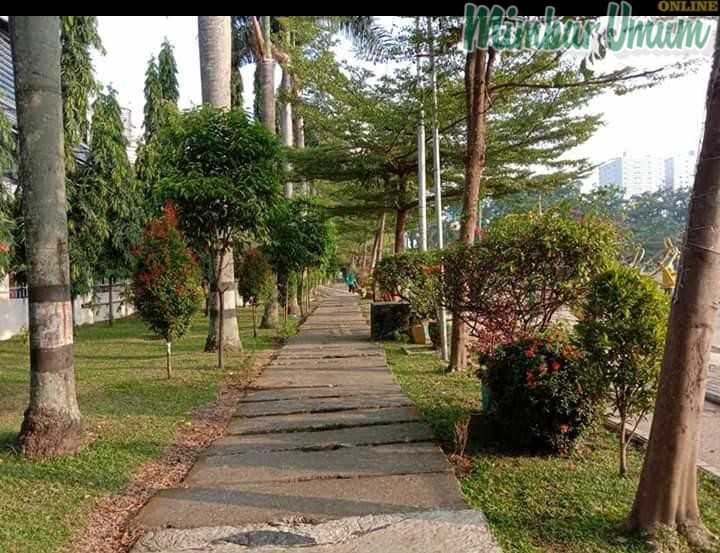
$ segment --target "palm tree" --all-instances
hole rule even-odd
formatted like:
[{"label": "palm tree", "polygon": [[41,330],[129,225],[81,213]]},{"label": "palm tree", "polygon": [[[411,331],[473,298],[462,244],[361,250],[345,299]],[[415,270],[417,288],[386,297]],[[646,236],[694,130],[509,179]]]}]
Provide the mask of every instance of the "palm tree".
[{"label": "palm tree", "polygon": [[75,394],[72,310],[70,290],[65,180],[62,102],[60,76],[60,25],[58,16],[10,16],[18,116],[19,150],[19,174],[25,198],[25,224],[28,258],[30,357],[30,400],[17,441],[20,452],[27,457],[44,458],[72,453],[83,446],[85,434]]},{"label": "palm tree", "polygon": [[[216,107],[231,108],[231,23],[230,16],[198,16],[198,28],[201,74],[202,102]],[[211,278],[209,321],[209,329],[204,351],[218,351],[221,339],[223,346],[222,351],[242,351],[242,345],[239,335],[236,313],[235,278],[233,255],[232,250],[228,250],[222,259],[211,260],[218,278]],[[219,298],[221,292],[223,297]]]}]

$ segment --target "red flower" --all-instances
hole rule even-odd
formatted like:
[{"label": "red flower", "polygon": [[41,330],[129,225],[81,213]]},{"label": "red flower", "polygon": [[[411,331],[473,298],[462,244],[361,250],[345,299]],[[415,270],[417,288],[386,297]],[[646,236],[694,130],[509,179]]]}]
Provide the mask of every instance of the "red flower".
[{"label": "red flower", "polygon": [[550,365],[550,368],[552,372],[556,372],[560,370],[561,366],[561,365],[557,360],[553,360]]},{"label": "red flower", "polygon": [[570,431],[570,426],[567,424],[561,424],[559,427],[560,432],[564,434]]},{"label": "red flower", "polygon": [[526,350],[525,355],[528,358],[533,358],[536,356],[536,352],[534,347],[529,348],[531,349]]}]

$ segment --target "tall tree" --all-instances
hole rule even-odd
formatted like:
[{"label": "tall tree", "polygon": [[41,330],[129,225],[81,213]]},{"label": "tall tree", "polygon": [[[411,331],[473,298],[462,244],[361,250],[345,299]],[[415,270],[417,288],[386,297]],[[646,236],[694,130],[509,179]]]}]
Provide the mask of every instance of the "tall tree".
[{"label": "tall tree", "polygon": [[65,177],[63,131],[63,112],[60,69],[60,24],[58,16],[11,16],[10,21],[18,114],[19,150],[19,172],[25,196],[25,225],[29,266],[30,398],[18,439],[18,448],[25,456],[43,458],[71,453],[83,446],[85,434],[75,393],[71,306],[69,285],[67,220],[65,209]]},{"label": "tall tree", "polygon": [[[482,49],[478,48],[466,54],[465,67],[465,98],[467,121],[467,131],[465,157],[465,178],[460,226],[460,242],[466,246],[473,245],[478,219],[478,202],[480,198],[480,182],[485,165],[486,147],[486,130],[489,96],[488,87],[494,67],[495,53],[494,48]],[[449,369],[453,371],[464,369],[467,365],[467,350],[466,345],[467,329],[460,313],[453,313],[450,362]]]},{"label": "tall tree", "polygon": [[179,98],[179,86],[177,77],[178,71],[177,64],[173,52],[173,48],[166,37],[162,43],[158,58],[158,76],[160,87],[160,94],[163,100],[171,103],[176,106]]},{"label": "tall tree", "polygon": [[63,102],[63,115],[66,169],[70,174],[76,167],[75,150],[87,137],[89,126],[90,98],[99,90],[94,74],[92,59],[92,51],[105,52],[97,30],[97,16],[60,16],[61,30],[61,82]]},{"label": "tall tree", "polygon": [[162,104],[162,87],[160,83],[158,68],[155,57],[151,55],[145,74],[144,94],[145,98],[143,123],[144,129],[142,141],[138,148],[135,169],[138,179],[142,182],[148,197],[150,197],[157,184],[159,177],[157,169],[157,150],[155,142],[155,138],[161,122]]},{"label": "tall tree", "polygon": [[[202,103],[228,110],[231,106],[231,23],[230,16],[198,16],[199,46],[202,95]],[[242,351],[242,345],[239,335],[236,310],[235,275],[232,249],[228,246],[211,248],[211,266],[216,269],[210,273],[220,275],[219,279],[212,279],[211,288],[208,335],[204,351],[216,351],[219,346],[221,323],[223,340],[222,347],[224,351]],[[218,292],[223,294],[222,302],[218,300]],[[224,311],[220,312],[220,303]]]},{"label": "tall tree", "polygon": [[[160,177],[158,170],[157,134],[167,118],[170,112],[176,110],[179,96],[179,86],[177,78],[178,69],[172,46],[166,38],[162,44],[157,60],[152,56],[149,61],[146,73],[144,92],[145,96],[144,117],[144,133],[142,142],[139,147],[135,168],[139,180],[143,183],[147,198],[151,198]],[[162,206],[154,206],[157,210]]]},{"label": "tall tree", "polygon": [[715,551],[719,543],[703,528],[697,498],[697,462],[701,420],[703,414],[707,376],[720,297],[720,217],[720,33],[717,33],[706,99],[706,116],[702,146],[690,202],[686,239],[682,251],[677,283],[671,309],[664,357],[648,446],[637,492],[628,525],[637,531],[655,533],[663,526],[673,528],[686,535],[692,545],[708,546],[713,542]]},{"label": "tall tree", "polygon": [[[114,314],[113,282],[129,278],[133,267],[132,249],[141,239],[145,222],[143,198],[127,155],[127,146],[121,114],[115,91],[109,87],[106,93],[99,94],[93,105],[88,161],[80,172],[79,178],[85,186],[101,193],[103,214],[108,231],[101,244],[96,263],[93,267],[94,280],[105,279],[109,285],[109,319],[112,325]],[[76,246],[83,249],[86,240]]]}]

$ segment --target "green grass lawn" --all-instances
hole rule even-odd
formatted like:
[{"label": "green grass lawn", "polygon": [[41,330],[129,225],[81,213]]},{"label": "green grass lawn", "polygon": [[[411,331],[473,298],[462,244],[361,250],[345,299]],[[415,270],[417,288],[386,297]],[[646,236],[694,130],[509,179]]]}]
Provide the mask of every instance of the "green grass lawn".
[{"label": "green grass lawn", "polygon": [[[169,381],[165,378],[165,344],[151,334],[138,318],[120,319],[111,327],[104,323],[79,328],[75,341],[77,393],[81,411],[88,429],[98,436],[93,444],[77,456],[49,462],[30,462],[20,459],[13,451],[12,444],[21,423],[23,411],[27,404],[29,376],[27,346],[19,337],[0,343],[0,549],[2,553],[41,553],[54,551],[76,530],[84,524],[85,515],[97,497],[120,491],[135,468],[156,456],[172,441],[177,425],[188,419],[192,410],[215,399],[224,376],[216,368],[216,354],[202,353],[207,329],[207,319],[196,317],[187,336],[173,345],[175,377]],[[249,309],[239,309],[240,332],[246,351],[272,348],[276,330],[260,330],[256,341],[252,336],[252,326]],[[249,355],[227,354],[225,372],[246,370],[250,365]]]},{"label": "green grass lawn", "polygon": [[[630,476],[623,479],[617,475],[617,453],[614,435],[601,428],[586,439],[571,457],[530,456],[483,449],[471,443],[467,452],[470,462],[470,472],[461,479],[462,489],[470,505],[483,510],[497,539],[506,553],[622,553],[640,553],[648,550],[642,541],[623,532],[621,525],[630,508],[633,499],[643,455],[641,448],[631,447],[629,452]],[[448,375],[444,373],[444,363],[437,357],[407,356],[399,343],[383,343],[389,363],[404,391],[413,398],[443,443],[452,451],[453,423],[461,416],[480,409],[480,385],[476,379],[463,375]],[[714,533],[720,533],[720,481],[702,475],[700,482],[700,501],[705,523]]]}]

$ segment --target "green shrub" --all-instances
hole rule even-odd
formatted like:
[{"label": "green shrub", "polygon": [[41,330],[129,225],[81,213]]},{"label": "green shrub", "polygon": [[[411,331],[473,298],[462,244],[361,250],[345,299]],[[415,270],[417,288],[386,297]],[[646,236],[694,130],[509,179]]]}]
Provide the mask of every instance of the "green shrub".
[{"label": "green shrub", "polygon": [[[585,361],[602,396],[606,399],[624,427],[630,419],[643,416],[653,407],[663,353],[669,307],[669,300],[652,278],[641,274],[637,269],[618,265],[596,277],[582,306],[581,319],[576,327],[577,336],[585,354]],[[627,472],[626,447],[631,435],[620,434],[620,474]]]},{"label": "green shrub", "polygon": [[595,407],[595,397],[578,350],[571,345],[565,335],[558,331],[553,334],[534,338],[525,338],[498,348],[492,353],[481,357],[481,361],[484,366],[482,377],[483,385],[489,388],[491,400],[491,413],[511,445],[564,453],[569,452],[580,434],[592,423]]},{"label": "green shrub", "polygon": [[376,266],[374,274],[374,282],[381,290],[410,303],[413,318],[422,320],[436,318],[437,308],[441,303],[440,254],[436,251],[428,252],[410,252],[398,254],[383,258]]}]

